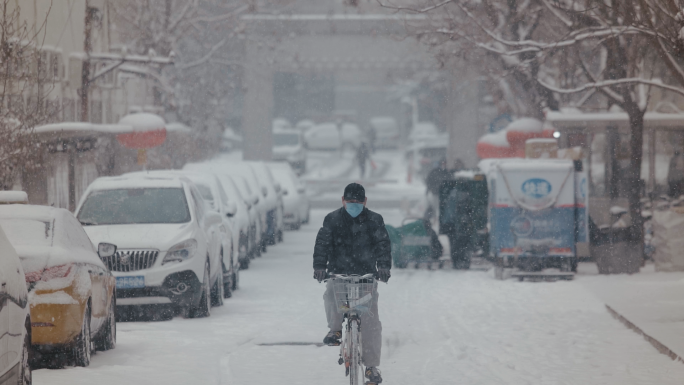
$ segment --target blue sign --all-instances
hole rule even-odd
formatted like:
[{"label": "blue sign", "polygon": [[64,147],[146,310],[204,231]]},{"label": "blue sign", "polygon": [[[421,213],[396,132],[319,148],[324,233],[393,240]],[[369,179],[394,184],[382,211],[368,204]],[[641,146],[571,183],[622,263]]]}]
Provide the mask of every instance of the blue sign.
[{"label": "blue sign", "polygon": [[522,192],[526,195],[533,198],[538,199],[548,196],[551,192],[552,188],[551,184],[546,180],[538,178],[533,178],[525,181],[522,185]]}]

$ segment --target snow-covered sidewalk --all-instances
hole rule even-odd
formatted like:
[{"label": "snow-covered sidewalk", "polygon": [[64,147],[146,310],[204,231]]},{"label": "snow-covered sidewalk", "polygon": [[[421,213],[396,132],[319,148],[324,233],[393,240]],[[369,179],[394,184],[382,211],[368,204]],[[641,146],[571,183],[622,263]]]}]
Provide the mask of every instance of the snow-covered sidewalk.
[{"label": "snow-covered sidewalk", "polygon": [[642,333],[656,341],[655,345],[662,344],[670,351],[680,358],[684,358],[684,272],[655,272],[652,263],[642,268],[640,274],[628,275],[600,276],[582,277],[581,282],[614,311],[633,325]]},{"label": "snow-covered sidewalk", "polygon": [[[659,353],[642,338],[611,317],[600,300],[584,285],[584,279],[570,282],[540,283],[495,280],[488,272],[447,270],[439,271],[393,269],[390,284],[380,284],[380,313],[383,324],[383,384],[640,384],[682,384],[684,366]],[[327,330],[322,304],[323,285],[312,280],[311,258],[315,236],[325,211],[313,210],[311,223],[298,232],[286,232],[284,243],[273,247],[241,274],[241,289],[221,308],[214,308],[210,319],[175,319],[170,321],[119,323],[118,344],[116,350],[94,354],[90,368],[42,369],[34,373],[35,384],[232,384],[346,384],[343,368],[337,365],[338,349],[300,344],[320,342]],[[398,210],[380,210],[389,224],[396,224],[402,218]]]}]

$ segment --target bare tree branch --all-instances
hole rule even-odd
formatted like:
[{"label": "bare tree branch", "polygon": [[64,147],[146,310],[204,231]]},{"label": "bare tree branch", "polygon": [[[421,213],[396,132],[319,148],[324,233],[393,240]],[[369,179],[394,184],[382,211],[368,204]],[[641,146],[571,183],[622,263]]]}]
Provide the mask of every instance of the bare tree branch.
[{"label": "bare tree branch", "polygon": [[554,92],[565,94],[572,94],[586,91],[592,89],[602,89],[609,86],[630,84],[628,85],[641,84],[648,85],[670,91],[678,94],[684,96],[684,89],[665,84],[659,81],[649,80],[638,78],[623,78],[625,79],[610,80],[606,80],[593,83],[588,83],[576,88],[567,89],[556,87],[547,83],[546,83],[539,79],[537,81],[544,87]]},{"label": "bare tree branch", "polygon": [[432,6],[427,7],[420,9],[410,7],[398,6],[394,6],[385,4],[380,0],[376,0],[381,7],[391,9],[397,11],[405,11],[413,13],[426,13],[444,6],[455,1],[456,0],[445,0],[439,3]]}]

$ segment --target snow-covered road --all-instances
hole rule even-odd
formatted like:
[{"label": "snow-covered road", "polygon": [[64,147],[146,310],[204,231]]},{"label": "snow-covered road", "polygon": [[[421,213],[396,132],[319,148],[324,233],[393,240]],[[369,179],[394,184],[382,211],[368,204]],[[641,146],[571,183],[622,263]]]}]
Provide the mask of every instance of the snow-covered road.
[{"label": "snow-covered road", "polygon": [[[380,286],[380,312],[383,323],[383,375],[387,384],[682,384],[684,366],[659,353],[649,344],[610,316],[600,301],[583,286],[581,277],[572,282],[536,283],[494,280],[490,273],[477,271],[394,270],[390,284]],[[294,344],[319,342],[327,331],[322,304],[323,285],[312,280],[311,259],[314,239],[325,212],[314,210],[311,223],[297,232],[288,232],[284,243],[273,247],[241,274],[241,289],[221,308],[215,308],[208,319],[184,319],[177,317],[170,321],[119,323],[118,345],[114,351],[96,353],[89,368],[43,369],[34,372],[35,384],[329,384],[348,384],[337,361],[338,348]],[[397,223],[401,217],[398,210],[379,210],[389,223]]]}]

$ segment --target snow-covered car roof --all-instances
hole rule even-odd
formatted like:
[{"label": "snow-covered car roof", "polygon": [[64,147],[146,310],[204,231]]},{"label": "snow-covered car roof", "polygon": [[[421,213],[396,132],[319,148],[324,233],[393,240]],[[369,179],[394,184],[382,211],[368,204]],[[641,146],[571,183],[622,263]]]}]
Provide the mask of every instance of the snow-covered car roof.
[{"label": "snow-covered car roof", "polygon": [[408,153],[412,151],[417,151],[422,149],[435,148],[448,148],[449,144],[448,136],[446,139],[442,137],[437,137],[426,140],[417,141],[407,146],[406,151]]},{"label": "snow-covered car roof", "polygon": [[239,187],[241,192],[247,194],[247,191],[243,190],[241,183],[247,183],[252,195],[261,195],[257,192],[260,190],[260,184],[253,170],[248,164],[238,161],[216,161],[209,163],[189,163],[184,166],[183,171],[200,172],[208,172],[226,176],[239,177],[239,182],[235,182]]},{"label": "snow-covered car roof", "polygon": [[183,183],[184,177],[166,172],[137,172],[135,173],[125,174],[121,176],[111,177],[102,177],[98,178],[89,186],[88,190],[103,190],[127,188],[179,188],[183,187]]},{"label": "snow-covered car roof", "polygon": [[314,126],[315,124],[312,120],[306,119],[305,119],[298,122],[297,121],[296,128],[299,130],[306,130]]},{"label": "snow-covered car roof", "polygon": [[393,117],[385,116],[377,116],[379,117],[374,117],[369,120],[370,125],[374,126],[377,129],[397,129],[397,121]]},{"label": "snow-covered car roof", "polygon": [[28,204],[28,196],[26,192],[22,191],[0,191],[0,204],[12,204],[19,203]]},{"label": "snow-covered car roof", "polygon": [[58,215],[58,211],[64,209],[59,209],[54,207],[48,206],[17,204],[0,205],[0,219],[26,219],[35,220],[43,222],[50,222]]},{"label": "snow-covered car roof", "polygon": [[282,134],[287,134],[300,135],[301,133],[301,131],[291,128],[286,128],[276,127],[273,129],[273,133]]},{"label": "snow-covered car roof", "polygon": [[295,187],[295,184],[299,182],[291,167],[289,163],[283,162],[268,162],[267,165],[272,172],[274,179],[283,187],[287,189]]},{"label": "snow-covered car roof", "polygon": [[286,119],[282,118],[274,118],[272,122],[272,127],[273,129],[280,128],[292,128],[292,126],[290,122]]},{"label": "snow-covered car roof", "polygon": [[[80,262],[94,264],[104,268],[104,264],[99,259],[91,242],[81,225],[71,212],[65,209],[48,206],[28,205],[6,205],[0,207],[0,224],[20,257],[24,258],[29,257],[30,261],[22,264],[27,273],[36,269],[48,266],[55,266],[67,263]],[[43,222],[43,224],[31,222]]]},{"label": "snow-covered car roof", "polygon": [[287,162],[277,162],[274,161],[270,162],[266,162],[267,166],[273,170],[285,171],[294,172],[294,171],[291,165]]},{"label": "snow-covered car roof", "polygon": [[423,135],[427,134],[434,135],[439,133],[439,132],[436,126],[431,122],[419,122],[411,129],[411,134],[416,135]]}]

